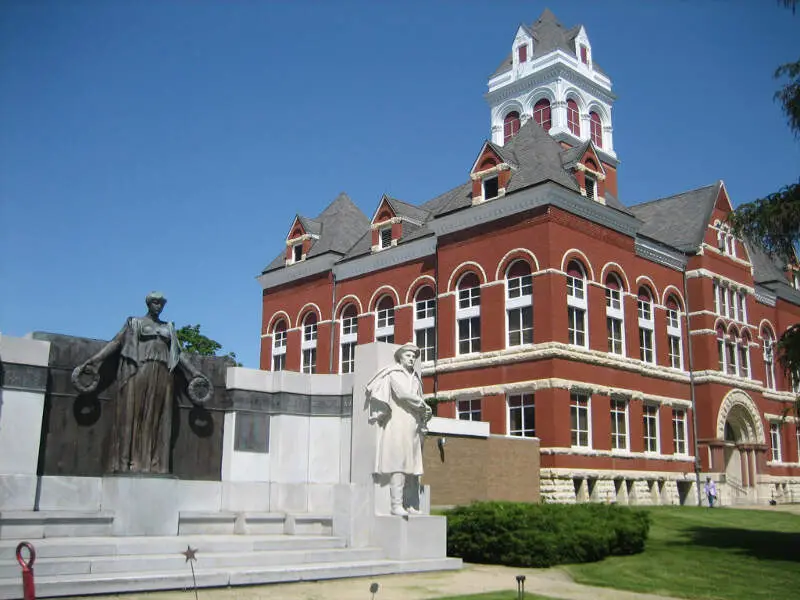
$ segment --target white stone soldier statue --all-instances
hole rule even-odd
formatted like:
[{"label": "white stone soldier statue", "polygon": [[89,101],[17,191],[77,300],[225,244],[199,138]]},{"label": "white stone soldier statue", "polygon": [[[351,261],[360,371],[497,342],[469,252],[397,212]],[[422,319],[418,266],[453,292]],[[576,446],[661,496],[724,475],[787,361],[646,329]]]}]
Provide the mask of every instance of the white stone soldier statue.
[{"label": "white stone soldier statue", "polygon": [[404,505],[404,488],[407,476],[420,476],[423,472],[422,444],[428,422],[432,416],[432,409],[422,398],[422,382],[413,365],[421,352],[414,344],[405,344],[396,350],[394,356],[396,364],[379,371],[366,386],[366,396],[370,413],[369,422],[378,426],[378,432],[375,473],[390,476],[391,514],[401,516],[417,513],[418,509]]}]

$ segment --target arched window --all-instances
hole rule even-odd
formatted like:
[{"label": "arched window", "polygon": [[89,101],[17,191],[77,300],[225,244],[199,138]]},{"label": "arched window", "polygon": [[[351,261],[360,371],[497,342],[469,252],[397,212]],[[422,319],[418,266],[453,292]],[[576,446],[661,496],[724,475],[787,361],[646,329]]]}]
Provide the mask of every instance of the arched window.
[{"label": "arched window", "polygon": [[595,112],[593,111],[589,113],[590,121],[590,132],[592,141],[597,148],[602,148],[602,124],[600,116]]},{"label": "arched window", "polygon": [[318,320],[315,312],[309,312],[303,320],[303,335],[301,343],[301,369],[303,373],[312,374],[316,372],[316,365],[317,357],[316,353],[317,341],[317,332]]},{"label": "arched window", "polygon": [[569,131],[575,136],[580,137],[580,117],[577,103],[572,99],[567,99],[567,119]]},{"label": "arched window", "polygon": [[476,274],[470,272],[462,276],[458,283],[458,301],[456,312],[457,327],[458,355],[480,352],[481,347],[480,340],[480,283]]},{"label": "arched window", "polygon": [[608,352],[620,355],[624,355],[624,311],[622,301],[622,285],[620,279],[616,274],[611,273],[606,277],[605,286],[607,325]]},{"label": "arched window", "polygon": [[767,328],[762,329],[763,349],[763,355],[765,366],[765,387],[772,390],[776,389],[774,370],[774,336]]},{"label": "arched window", "polygon": [[520,114],[516,111],[511,111],[504,117],[504,143],[506,143],[519,131],[520,125]]},{"label": "arched window", "polygon": [[340,350],[340,373],[352,373],[354,370],[354,358],[357,341],[358,312],[355,304],[349,304],[341,311]]},{"label": "arched window", "polygon": [[524,260],[517,260],[511,264],[506,273],[506,304],[507,326],[507,346],[512,347],[533,343],[532,278],[530,266]]},{"label": "arched window", "polygon": [[668,348],[670,367],[683,370],[682,347],[682,325],[680,317],[680,307],[675,297],[671,295],[667,298],[666,307]]},{"label": "arched window", "polygon": [[743,331],[739,341],[738,354],[739,362],[738,367],[740,376],[746,378],[750,378],[750,360],[749,355],[750,337],[748,331]]},{"label": "arched window", "polygon": [[534,107],[533,116],[534,120],[546,131],[550,129],[552,124],[551,117],[551,108],[550,101],[546,99],[542,99],[537,101]]},{"label": "arched window", "polygon": [[567,286],[568,318],[568,340],[570,344],[583,347],[588,347],[587,324],[588,305],[586,295],[586,281],[585,269],[579,261],[573,260],[568,263],[566,280]]},{"label": "arched window", "polygon": [[285,369],[287,341],[287,324],[284,319],[280,319],[273,327],[272,338],[272,371],[281,371]]},{"label": "arched window", "polygon": [[650,292],[645,286],[639,287],[637,304],[638,310],[639,337],[640,343],[640,359],[644,362],[655,364],[654,336],[654,318],[653,311],[652,296]]},{"label": "arched window", "polygon": [[384,296],[379,301],[377,305],[376,316],[376,326],[375,337],[376,341],[380,341],[390,343],[394,343],[394,332],[395,312],[393,299],[389,296]]},{"label": "arched window", "polygon": [[422,362],[426,362],[433,361],[436,356],[435,324],[436,306],[436,300],[433,288],[429,286],[425,286],[417,291],[414,303],[414,321],[415,343],[420,349],[420,357]]}]

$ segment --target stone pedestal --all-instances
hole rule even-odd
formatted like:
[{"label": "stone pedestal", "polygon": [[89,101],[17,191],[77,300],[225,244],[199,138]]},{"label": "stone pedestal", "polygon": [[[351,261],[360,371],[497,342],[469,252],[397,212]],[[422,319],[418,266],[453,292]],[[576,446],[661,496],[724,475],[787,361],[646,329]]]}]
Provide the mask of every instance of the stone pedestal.
[{"label": "stone pedestal", "polygon": [[387,558],[400,560],[442,558],[446,556],[446,535],[447,531],[446,518],[441,516],[420,515],[407,517],[385,516],[376,516],[373,532],[373,544],[382,548]]}]

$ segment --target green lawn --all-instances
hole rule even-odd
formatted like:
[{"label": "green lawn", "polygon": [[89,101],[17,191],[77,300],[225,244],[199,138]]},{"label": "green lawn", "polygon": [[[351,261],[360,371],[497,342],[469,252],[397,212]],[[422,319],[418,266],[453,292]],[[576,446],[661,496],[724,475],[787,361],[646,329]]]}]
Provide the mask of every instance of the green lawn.
[{"label": "green lawn", "polygon": [[772,511],[698,508],[694,507],[659,507],[650,509],[653,521],[645,552],[635,556],[607,558],[603,562],[566,566],[577,583],[694,599],[753,600],[783,599],[800,596],[800,516]]}]

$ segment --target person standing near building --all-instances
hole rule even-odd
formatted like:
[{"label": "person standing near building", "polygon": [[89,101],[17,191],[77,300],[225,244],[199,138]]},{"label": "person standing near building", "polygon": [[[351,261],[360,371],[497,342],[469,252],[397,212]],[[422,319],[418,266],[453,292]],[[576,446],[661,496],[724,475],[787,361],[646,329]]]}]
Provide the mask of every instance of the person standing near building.
[{"label": "person standing near building", "polygon": [[705,484],[704,489],[708,502],[709,508],[713,508],[717,498],[717,492],[715,483],[710,476],[707,476]]}]

